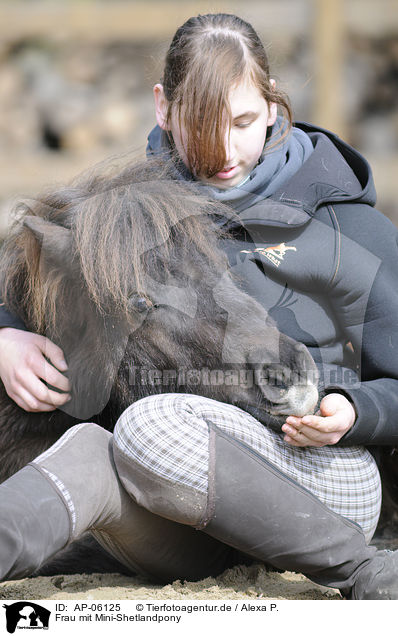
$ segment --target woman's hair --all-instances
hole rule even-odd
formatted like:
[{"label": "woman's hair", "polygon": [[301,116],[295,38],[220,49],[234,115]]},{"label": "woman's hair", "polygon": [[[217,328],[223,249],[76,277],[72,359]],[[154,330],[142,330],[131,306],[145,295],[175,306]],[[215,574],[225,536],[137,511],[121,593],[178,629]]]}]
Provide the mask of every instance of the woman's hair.
[{"label": "woman's hair", "polygon": [[226,163],[224,140],[226,128],[230,126],[231,116],[228,100],[229,91],[240,82],[247,80],[257,87],[267,103],[273,102],[281,106],[287,118],[288,124],[285,128],[282,138],[288,133],[292,124],[292,114],[288,96],[271,86],[268,59],[263,45],[259,37],[251,25],[235,15],[219,13],[202,15],[188,19],[176,32],[166,56],[164,72],[162,82],[168,104],[167,122],[170,123],[172,111],[176,114],[179,125],[184,127],[187,132],[187,146],[186,151],[189,167],[194,173],[210,177],[222,170]]}]

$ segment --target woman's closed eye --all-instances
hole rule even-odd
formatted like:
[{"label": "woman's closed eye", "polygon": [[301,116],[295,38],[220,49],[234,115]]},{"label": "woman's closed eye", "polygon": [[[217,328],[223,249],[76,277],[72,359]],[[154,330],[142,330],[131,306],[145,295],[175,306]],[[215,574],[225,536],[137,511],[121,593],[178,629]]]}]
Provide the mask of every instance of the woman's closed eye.
[{"label": "woman's closed eye", "polygon": [[234,118],[233,121],[233,126],[236,128],[246,128],[250,126],[251,124],[255,122],[258,117],[258,113],[252,112],[246,112],[248,113],[243,113],[239,116]]},{"label": "woman's closed eye", "polygon": [[249,127],[252,123],[252,121],[248,122],[239,122],[234,124],[235,128],[241,129]]}]

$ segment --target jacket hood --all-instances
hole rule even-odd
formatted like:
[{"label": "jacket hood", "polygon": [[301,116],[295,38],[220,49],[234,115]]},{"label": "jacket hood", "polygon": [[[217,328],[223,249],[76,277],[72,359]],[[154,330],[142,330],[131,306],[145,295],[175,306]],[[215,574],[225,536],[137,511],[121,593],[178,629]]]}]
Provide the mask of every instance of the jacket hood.
[{"label": "jacket hood", "polygon": [[240,220],[247,227],[254,225],[277,227],[298,227],[307,224],[321,205],[344,203],[361,203],[374,206],[376,201],[376,193],[371,169],[368,163],[362,155],[334,134],[324,129],[302,122],[296,122],[295,128],[305,132],[310,139],[314,150],[295,174],[267,199],[263,200],[258,199],[239,213]]},{"label": "jacket hood", "polygon": [[304,131],[311,140],[314,151],[300,169],[273,197],[280,200],[292,198],[299,201],[302,207],[311,216],[321,204],[353,201],[368,204],[374,206],[376,199],[376,193],[371,169],[368,163],[360,153],[329,131],[303,122],[298,122],[294,125]]}]

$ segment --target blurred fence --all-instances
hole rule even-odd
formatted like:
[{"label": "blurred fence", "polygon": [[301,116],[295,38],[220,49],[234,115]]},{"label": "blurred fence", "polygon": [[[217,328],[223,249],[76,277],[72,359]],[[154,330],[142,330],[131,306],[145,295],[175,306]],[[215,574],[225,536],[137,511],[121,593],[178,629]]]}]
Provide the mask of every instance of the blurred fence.
[{"label": "blurred fence", "polygon": [[160,79],[164,53],[176,28],[189,16],[210,11],[235,12],[252,23],[267,46],[274,75],[291,97],[296,117],[333,129],[365,154],[373,167],[379,195],[379,207],[398,224],[398,206],[395,187],[398,171],[398,0],[269,0],[219,3],[159,0],[113,2],[16,0],[0,2],[0,223],[4,230],[12,200],[21,195],[32,195],[44,185],[64,180],[107,155],[131,150],[140,154],[144,151],[146,137],[153,124],[152,85]]}]

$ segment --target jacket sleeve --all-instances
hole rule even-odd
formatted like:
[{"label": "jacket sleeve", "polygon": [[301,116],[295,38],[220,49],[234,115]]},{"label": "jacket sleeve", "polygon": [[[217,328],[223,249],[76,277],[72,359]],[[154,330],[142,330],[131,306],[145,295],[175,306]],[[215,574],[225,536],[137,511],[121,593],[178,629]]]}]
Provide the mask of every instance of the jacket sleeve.
[{"label": "jacket sleeve", "polygon": [[5,327],[11,327],[17,329],[25,330],[27,329],[25,325],[20,318],[14,315],[9,312],[1,301],[0,297],[0,328]]},{"label": "jacket sleeve", "polygon": [[326,392],[343,392],[353,403],[357,413],[355,424],[341,440],[341,444],[398,445],[398,230],[388,219],[370,207],[358,204],[350,207],[351,214],[339,215],[339,249],[336,269],[330,282],[329,292],[331,303],[337,319],[348,341],[352,344],[356,356],[358,381],[325,384]]}]

